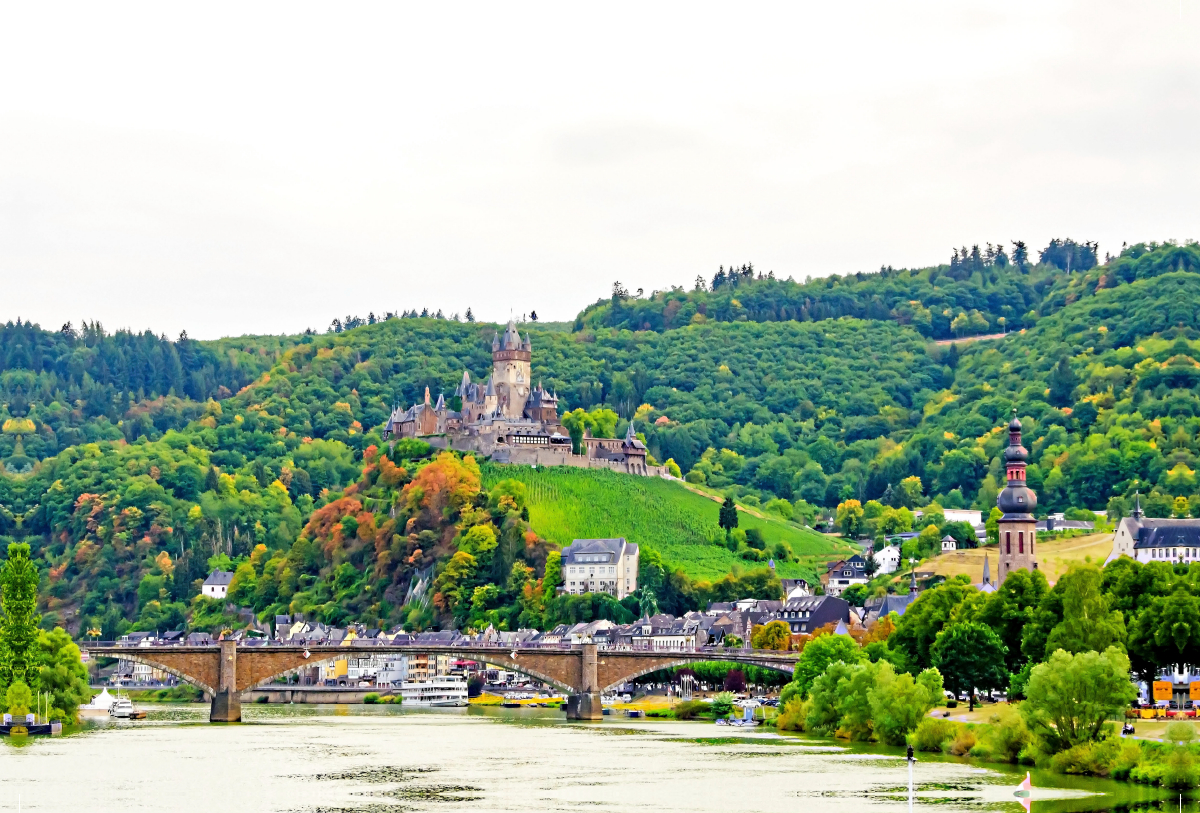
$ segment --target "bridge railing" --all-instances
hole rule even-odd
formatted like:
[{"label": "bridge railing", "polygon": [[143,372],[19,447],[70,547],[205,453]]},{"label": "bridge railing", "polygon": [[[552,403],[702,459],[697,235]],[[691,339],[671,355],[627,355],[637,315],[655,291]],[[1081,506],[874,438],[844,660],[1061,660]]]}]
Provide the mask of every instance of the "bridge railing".
[{"label": "bridge railing", "polygon": [[[265,639],[245,639],[237,642],[248,649],[291,648],[305,647],[370,649],[375,647],[391,649],[407,649],[418,653],[432,649],[447,649],[494,650],[498,652],[519,651],[572,651],[583,645],[567,642],[534,642],[512,643],[461,640],[446,643],[402,641],[394,642],[377,639],[356,639],[337,641],[310,640],[304,641]],[[684,647],[657,647],[620,644],[597,644],[599,652],[670,655],[674,654],[757,657],[795,656],[796,652],[775,650],[731,648],[712,645]],[[86,640],[78,642],[80,649],[119,649],[133,652],[137,650],[181,647],[218,649],[221,642],[190,644],[185,641],[147,641],[131,642],[96,640]]]}]

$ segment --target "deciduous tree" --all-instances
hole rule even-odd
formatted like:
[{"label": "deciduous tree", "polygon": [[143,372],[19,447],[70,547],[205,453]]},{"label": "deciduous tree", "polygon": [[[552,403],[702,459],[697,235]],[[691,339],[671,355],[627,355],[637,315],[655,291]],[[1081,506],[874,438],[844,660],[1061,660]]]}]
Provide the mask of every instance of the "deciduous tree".
[{"label": "deciduous tree", "polygon": [[1033,667],[1026,689],[1026,698],[1019,708],[1029,728],[1050,752],[1061,751],[1079,744],[1100,739],[1110,726],[1109,719],[1120,714],[1137,695],[1137,690],[1129,678],[1129,661],[1126,655],[1116,647],[1110,647],[1103,654],[1093,651],[1074,654],[1061,650],[1054,652],[1047,662]]},{"label": "deciduous tree", "polygon": [[973,710],[975,690],[1000,690],[1008,685],[1008,671],[1005,666],[1006,648],[992,629],[980,623],[965,622],[950,625],[939,633],[931,649],[931,657],[934,665],[941,674],[946,685],[956,696],[964,692],[969,693],[971,710]]}]

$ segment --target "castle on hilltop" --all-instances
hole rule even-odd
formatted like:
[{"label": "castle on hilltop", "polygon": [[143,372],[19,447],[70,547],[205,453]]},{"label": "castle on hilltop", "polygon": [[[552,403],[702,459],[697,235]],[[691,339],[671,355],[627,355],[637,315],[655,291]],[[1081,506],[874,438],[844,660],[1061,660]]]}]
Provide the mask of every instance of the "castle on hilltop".
[{"label": "castle on hilltop", "polygon": [[472,382],[466,370],[453,394],[461,400],[460,410],[450,410],[442,393],[434,403],[427,387],[422,401],[406,409],[395,407],[384,427],[383,438],[394,443],[395,438],[421,438],[435,447],[477,452],[498,462],[607,468],[634,474],[666,476],[665,468],[647,465],[645,445],[634,436],[632,420],[624,439],[583,437],[583,454],[573,454],[571,438],[559,419],[559,395],[532,383],[532,344],[528,334],[522,339],[514,322],[510,320],[502,336],[497,332],[492,341],[493,370],[484,384]]}]

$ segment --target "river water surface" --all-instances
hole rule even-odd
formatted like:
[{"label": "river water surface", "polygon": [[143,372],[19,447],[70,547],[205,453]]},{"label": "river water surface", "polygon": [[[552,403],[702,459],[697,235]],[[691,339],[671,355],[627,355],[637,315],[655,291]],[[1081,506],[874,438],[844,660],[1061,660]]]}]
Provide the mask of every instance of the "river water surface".
[{"label": "river water surface", "polygon": [[[822,813],[826,811],[909,811],[908,766],[899,752],[716,727],[710,723],[611,719],[598,723],[569,723],[551,709],[404,710],[385,706],[246,706],[242,725],[209,725],[206,706],[147,706],[151,716],[145,721],[95,724],[66,737],[0,745],[0,810],[37,811],[229,813],[401,813],[405,811],[642,811]],[[1011,793],[1025,773],[984,769],[957,760],[922,757],[915,767],[915,810],[1022,810]],[[1128,784],[1034,773],[1034,813],[1124,810],[1177,810],[1179,801]],[[1184,799],[1183,810],[1198,810]]]}]

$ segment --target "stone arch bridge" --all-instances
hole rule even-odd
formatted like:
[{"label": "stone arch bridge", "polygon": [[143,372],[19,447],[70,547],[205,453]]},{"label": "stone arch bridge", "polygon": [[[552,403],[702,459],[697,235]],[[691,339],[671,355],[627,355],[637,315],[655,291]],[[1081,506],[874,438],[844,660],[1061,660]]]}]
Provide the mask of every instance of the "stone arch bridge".
[{"label": "stone arch bridge", "polygon": [[375,645],[294,646],[290,645],[239,646],[233,640],[207,646],[154,646],[88,645],[89,654],[145,664],[168,673],[207,692],[212,699],[210,722],[240,722],[242,693],[297,669],[334,659],[363,658],[386,654],[450,655],[457,659],[488,663],[544,682],[568,693],[567,714],[570,719],[602,719],[601,693],[650,672],[708,660],[752,665],[791,674],[798,656],[794,653],[716,648],[664,651],[602,648],[596,645],[491,647],[487,646]]}]

